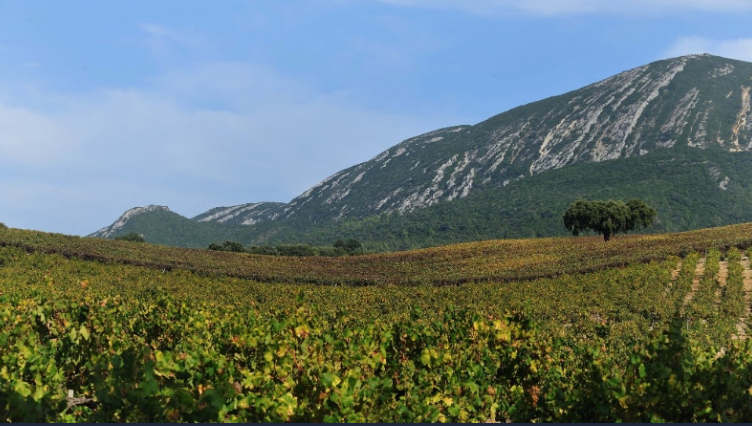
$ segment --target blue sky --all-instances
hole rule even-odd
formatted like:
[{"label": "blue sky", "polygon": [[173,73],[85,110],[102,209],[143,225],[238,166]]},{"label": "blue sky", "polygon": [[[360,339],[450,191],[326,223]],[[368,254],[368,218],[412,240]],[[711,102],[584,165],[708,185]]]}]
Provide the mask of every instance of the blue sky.
[{"label": "blue sky", "polygon": [[0,0],[0,221],[12,227],[85,235],[107,225],[130,207],[160,203],[189,218],[213,207],[260,201],[287,201],[338,170],[367,160],[404,139],[439,127],[476,123],[516,106],[573,90],[622,71],[660,59],[692,53],[710,53],[752,62],[752,0],[210,0],[70,0],[62,1]]}]

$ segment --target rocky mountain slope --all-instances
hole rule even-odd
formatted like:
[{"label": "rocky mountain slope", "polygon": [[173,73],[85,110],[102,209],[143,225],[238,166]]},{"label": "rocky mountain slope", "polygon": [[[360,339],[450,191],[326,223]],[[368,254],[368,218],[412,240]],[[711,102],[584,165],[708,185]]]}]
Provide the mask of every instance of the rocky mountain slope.
[{"label": "rocky mountain slope", "polygon": [[[577,165],[644,156],[663,150],[716,150],[747,155],[752,145],[752,109],[749,104],[752,85],[752,64],[708,55],[692,55],[653,63],[627,71],[581,89],[513,109],[478,124],[450,127],[408,139],[366,162],[335,173],[288,203],[257,203],[211,210],[192,219],[196,222],[264,228],[267,235],[274,235],[274,227],[294,223],[296,229],[309,229],[391,213],[404,214],[462,199],[486,191],[517,185],[528,179],[554,170]],[[94,236],[112,236],[126,228],[115,226],[98,231]]]}]

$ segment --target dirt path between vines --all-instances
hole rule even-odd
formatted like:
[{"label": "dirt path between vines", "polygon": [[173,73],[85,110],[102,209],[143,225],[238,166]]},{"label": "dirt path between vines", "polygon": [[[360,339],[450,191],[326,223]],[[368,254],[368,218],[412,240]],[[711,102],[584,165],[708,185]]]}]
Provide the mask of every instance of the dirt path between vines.
[{"label": "dirt path between vines", "polygon": [[664,300],[669,295],[674,283],[679,276],[681,272],[683,264],[683,259],[679,259],[676,269],[673,270],[671,274],[670,281],[668,285],[664,290],[663,294]]},{"label": "dirt path between vines", "polygon": [[699,259],[695,270],[695,274],[693,280],[690,292],[686,295],[681,308],[680,313],[684,316],[685,308],[693,298],[699,286],[700,280],[704,274],[705,266],[706,259],[704,258]]},{"label": "dirt path between vines", "polygon": [[716,308],[719,308],[721,303],[721,297],[724,289],[727,283],[728,273],[728,261],[719,261],[719,270],[717,278],[718,287],[715,292],[715,304]]},{"label": "dirt path between vines", "polygon": [[732,336],[732,339],[746,339],[748,335],[746,322],[750,315],[751,310],[750,303],[750,299],[752,291],[752,270],[750,267],[750,260],[747,256],[742,257],[741,263],[744,269],[742,274],[743,276],[743,286],[745,305],[745,312],[736,325],[736,334]]},{"label": "dirt path between vines", "polygon": [[672,282],[676,280],[678,277],[680,275],[683,264],[683,259],[680,259],[677,265],[675,270],[673,270],[671,276],[671,280]]}]

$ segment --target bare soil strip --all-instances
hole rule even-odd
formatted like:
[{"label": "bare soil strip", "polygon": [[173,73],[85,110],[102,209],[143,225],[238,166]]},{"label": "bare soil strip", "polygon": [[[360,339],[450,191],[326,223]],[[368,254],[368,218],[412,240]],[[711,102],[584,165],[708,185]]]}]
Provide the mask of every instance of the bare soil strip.
[{"label": "bare soil strip", "polygon": [[733,339],[747,339],[747,327],[746,322],[750,315],[751,310],[750,305],[750,296],[752,292],[752,270],[750,267],[750,258],[743,256],[741,262],[744,269],[742,274],[743,276],[743,287],[745,303],[745,309],[744,316],[740,318],[736,325],[737,333],[731,337]]},{"label": "bare soil strip", "polygon": [[704,274],[705,266],[706,259],[704,257],[700,259],[699,258],[696,268],[690,292],[686,295],[681,308],[681,314],[683,315],[686,307],[693,298],[699,286],[700,280]]},{"label": "bare soil strip", "polygon": [[680,259],[677,265],[675,270],[673,270],[671,275],[670,282],[666,288],[664,289],[663,296],[665,298],[668,296],[673,285],[673,283],[679,276],[681,272],[683,264],[683,259]]},{"label": "bare soil strip", "polygon": [[683,259],[680,259],[675,270],[673,270],[671,276],[671,280],[672,282],[676,280],[680,274],[683,264]]},{"label": "bare soil strip", "polygon": [[719,271],[717,277],[718,288],[716,289],[715,296],[715,305],[717,308],[720,306],[723,289],[726,285],[728,276],[728,261],[719,261]]}]

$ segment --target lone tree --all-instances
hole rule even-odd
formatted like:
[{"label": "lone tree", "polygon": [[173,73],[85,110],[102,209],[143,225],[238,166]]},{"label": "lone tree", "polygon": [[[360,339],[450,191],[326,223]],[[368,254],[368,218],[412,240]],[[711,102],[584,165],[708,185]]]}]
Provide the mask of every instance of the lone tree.
[{"label": "lone tree", "polygon": [[612,235],[652,226],[657,211],[640,200],[633,199],[625,203],[618,201],[595,201],[579,200],[572,203],[563,215],[564,225],[574,236],[578,236],[582,231],[590,230],[603,235],[604,241],[608,242]]}]

